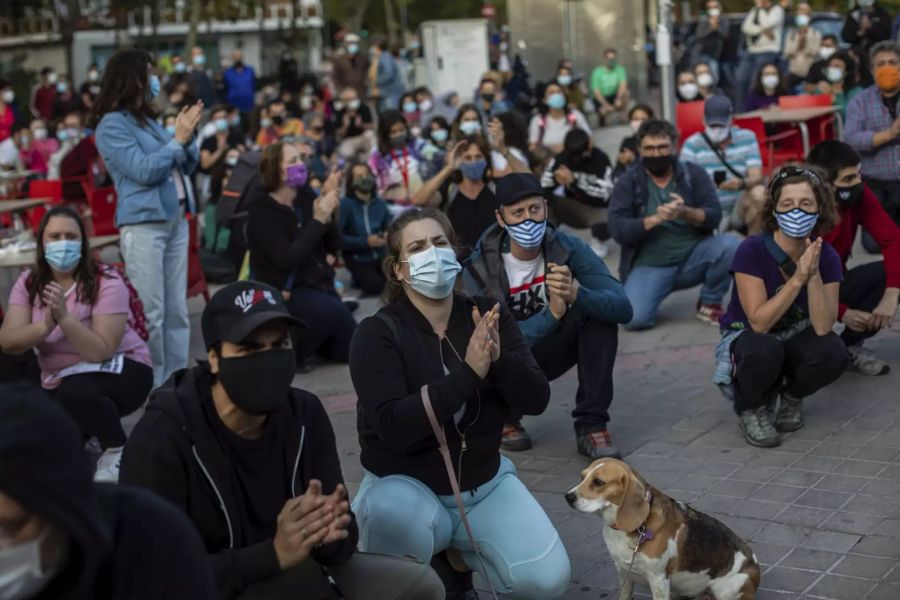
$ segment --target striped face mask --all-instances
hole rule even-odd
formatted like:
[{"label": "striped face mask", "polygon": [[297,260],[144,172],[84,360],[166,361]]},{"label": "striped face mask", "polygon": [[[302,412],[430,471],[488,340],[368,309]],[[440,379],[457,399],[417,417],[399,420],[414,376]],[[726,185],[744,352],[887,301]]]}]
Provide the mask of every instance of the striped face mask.
[{"label": "striped face mask", "polygon": [[815,227],[819,217],[819,213],[809,213],[799,208],[795,208],[785,212],[775,212],[774,215],[779,227],[784,234],[792,238],[799,239],[807,239]]},{"label": "striped face mask", "polygon": [[518,224],[507,224],[506,229],[513,241],[523,248],[530,249],[535,248],[541,245],[543,241],[547,224],[547,220],[537,221],[530,219]]}]

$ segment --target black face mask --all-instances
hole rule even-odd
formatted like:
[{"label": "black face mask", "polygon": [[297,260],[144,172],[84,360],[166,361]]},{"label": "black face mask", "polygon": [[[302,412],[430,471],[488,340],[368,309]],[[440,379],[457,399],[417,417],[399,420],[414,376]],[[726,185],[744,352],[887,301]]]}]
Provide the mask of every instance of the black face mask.
[{"label": "black face mask", "polygon": [[401,150],[406,146],[407,142],[407,134],[403,134],[395,135],[389,137],[390,145],[394,150]]},{"label": "black face mask", "polygon": [[672,156],[654,156],[650,157],[642,157],[642,164],[650,174],[656,177],[661,177],[667,174],[672,169],[674,164]]},{"label": "black face mask", "polygon": [[495,94],[487,93],[489,94],[482,94],[481,96],[482,100],[489,103],[493,103],[493,102],[495,98]]},{"label": "black face mask", "polygon": [[864,187],[862,182],[848,187],[838,187],[836,190],[835,196],[839,204],[846,207],[857,205],[861,201]]},{"label": "black face mask", "polygon": [[219,372],[217,376],[231,400],[239,408],[250,415],[263,415],[277,412],[288,400],[290,387],[296,370],[296,358],[294,349],[283,349],[260,352],[246,356],[219,359]]},{"label": "black face mask", "polygon": [[374,190],[375,186],[375,181],[373,177],[369,176],[365,176],[357,179],[354,183],[354,188],[359,191],[365,193],[370,193]]},{"label": "black face mask", "polygon": [[283,124],[284,120],[284,116],[282,115],[277,115],[272,117],[272,121],[275,125],[280,126]]}]

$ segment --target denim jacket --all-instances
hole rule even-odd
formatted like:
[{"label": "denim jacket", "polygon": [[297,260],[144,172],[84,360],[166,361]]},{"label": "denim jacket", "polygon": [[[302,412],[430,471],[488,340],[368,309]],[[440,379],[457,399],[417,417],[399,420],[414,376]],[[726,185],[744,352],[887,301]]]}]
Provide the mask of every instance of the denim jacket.
[{"label": "denim jacket", "polygon": [[[199,147],[193,142],[182,145],[170,135],[155,120],[147,119],[142,127],[129,112],[120,111],[106,114],[101,120],[96,131],[96,144],[114,184],[117,193],[116,226],[121,226],[152,222],[169,222],[180,216],[179,201],[173,177],[173,169],[177,166],[181,171],[186,186],[190,185],[189,175],[195,170],[199,160]],[[195,212],[190,191],[186,190],[189,212]]]}]

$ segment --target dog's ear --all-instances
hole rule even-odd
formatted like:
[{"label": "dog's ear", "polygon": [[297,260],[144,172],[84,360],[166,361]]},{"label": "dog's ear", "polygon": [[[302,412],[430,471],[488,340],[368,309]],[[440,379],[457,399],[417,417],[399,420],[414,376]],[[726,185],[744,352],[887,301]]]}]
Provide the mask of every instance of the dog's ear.
[{"label": "dog's ear", "polygon": [[618,508],[615,526],[622,531],[631,532],[637,530],[648,518],[650,511],[650,505],[646,499],[643,485],[629,469],[623,476],[624,495],[622,501]]}]

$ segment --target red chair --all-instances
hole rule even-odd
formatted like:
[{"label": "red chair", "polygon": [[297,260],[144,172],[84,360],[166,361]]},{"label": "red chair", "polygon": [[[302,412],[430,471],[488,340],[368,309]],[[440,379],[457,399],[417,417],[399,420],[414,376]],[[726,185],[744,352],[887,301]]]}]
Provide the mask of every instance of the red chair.
[{"label": "red chair", "polygon": [[676,103],[676,126],[679,131],[681,141],[685,140],[695,133],[704,131],[704,109],[705,101],[680,102]]},{"label": "red chair", "polygon": [[[800,148],[799,130],[793,129],[772,136],[767,135],[765,125],[761,117],[735,117],[733,124],[738,127],[750,130],[754,133],[760,146],[760,151],[763,164],[763,175],[768,176],[774,168],[786,162],[803,161],[802,150],[798,152],[795,147]],[[775,147],[785,145],[789,147],[787,151]],[[793,142],[789,144],[782,144],[787,141]]]},{"label": "red chair", "polygon": [[188,215],[189,237],[188,276],[188,284],[187,297],[191,298],[198,295],[203,295],[205,301],[208,303],[210,299],[207,282],[202,267],[199,255],[199,246],[197,218],[196,215]]},{"label": "red chair", "polygon": [[92,188],[88,196],[88,210],[85,215],[90,235],[95,236],[115,235],[119,232],[114,222],[117,202],[117,195],[113,187],[106,188]]},{"label": "red chair", "polygon": [[[780,108],[788,109],[795,108],[830,107],[834,105],[830,94],[781,96],[778,103]],[[810,147],[814,146],[820,142],[829,139],[836,139],[836,118],[833,114],[810,120],[807,125],[810,136]]]}]

